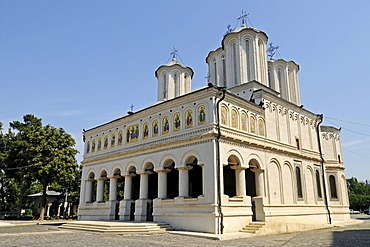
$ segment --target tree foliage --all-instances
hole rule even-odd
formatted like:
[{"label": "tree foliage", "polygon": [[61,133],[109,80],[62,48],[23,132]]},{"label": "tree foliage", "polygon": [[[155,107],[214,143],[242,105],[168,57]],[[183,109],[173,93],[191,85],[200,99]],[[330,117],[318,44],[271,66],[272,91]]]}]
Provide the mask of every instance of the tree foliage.
[{"label": "tree foliage", "polygon": [[[21,191],[21,195],[25,194],[25,190],[35,183],[41,185],[43,196],[43,203],[40,218],[43,219],[43,211],[46,205],[46,188],[52,184],[58,184],[62,191],[69,187],[72,187],[79,183],[79,172],[76,157],[77,151],[74,147],[76,142],[63,128],[56,128],[50,125],[43,126],[41,119],[29,114],[23,117],[23,122],[17,121],[10,122],[11,131],[8,136],[9,144],[9,148],[6,159],[7,167],[9,171],[7,175],[14,178],[20,185]],[[21,197],[19,202],[22,207],[23,198]]]},{"label": "tree foliage", "polygon": [[357,210],[361,210],[368,209],[370,206],[370,185],[367,184],[363,182],[358,182],[357,178],[351,177],[353,178],[347,179],[348,194],[349,193],[350,208]]}]

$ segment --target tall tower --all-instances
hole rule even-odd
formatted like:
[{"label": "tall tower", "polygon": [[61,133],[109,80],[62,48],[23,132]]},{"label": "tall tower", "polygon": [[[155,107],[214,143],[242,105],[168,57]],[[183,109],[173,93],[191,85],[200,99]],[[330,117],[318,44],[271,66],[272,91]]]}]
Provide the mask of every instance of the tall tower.
[{"label": "tall tower", "polygon": [[155,75],[157,79],[158,83],[158,87],[157,100],[160,101],[169,100],[181,96],[190,92],[191,90],[191,81],[194,74],[193,70],[189,67],[183,65],[177,61],[177,50],[176,49],[171,53],[172,59],[168,64],[162,65],[155,71]]},{"label": "tall tower", "polygon": [[266,86],[268,85],[267,65],[266,46],[268,38],[266,34],[259,30],[245,26],[247,25],[243,21],[241,27],[233,30],[229,29],[222,40],[222,47],[210,52],[206,59],[208,66],[210,81],[215,85],[230,88],[252,81],[256,81]]}]

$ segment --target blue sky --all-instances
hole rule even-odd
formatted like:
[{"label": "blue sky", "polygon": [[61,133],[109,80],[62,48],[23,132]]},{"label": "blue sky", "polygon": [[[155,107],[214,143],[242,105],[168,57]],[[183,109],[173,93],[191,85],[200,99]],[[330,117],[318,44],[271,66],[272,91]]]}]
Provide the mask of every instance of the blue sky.
[{"label": "blue sky", "polygon": [[316,113],[324,113],[325,124],[343,128],[341,136],[346,177],[355,176],[361,180],[370,179],[370,121],[369,106],[370,80],[368,74],[370,70],[370,49],[366,43],[370,38],[370,1],[295,1],[291,0],[269,1],[210,1],[135,1],[57,0],[53,1],[41,0],[0,0],[0,121],[8,127],[8,122],[21,119],[24,114],[31,113],[43,119],[43,123],[64,128],[77,139],[77,148],[82,152],[82,130],[96,126],[126,114],[131,104],[138,110],[155,103],[157,86],[154,70],[168,61],[173,45],[177,47],[183,63],[193,68],[195,73],[192,88],[197,89],[206,85],[207,67],[205,61],[208,52],[218,47],[229,23],[233,28],[242,9],[249,13],[250,25],[266,32],[271,42],[280,46],[277,57],[294,61],[300,65],[299,79],[302,103],[306,109]]}]

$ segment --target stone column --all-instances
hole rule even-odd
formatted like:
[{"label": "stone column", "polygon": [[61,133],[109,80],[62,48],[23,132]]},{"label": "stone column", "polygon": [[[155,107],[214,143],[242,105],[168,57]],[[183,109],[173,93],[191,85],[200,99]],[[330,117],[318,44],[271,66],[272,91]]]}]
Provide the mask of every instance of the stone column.
[{"label": "stone column", "polygon": [[48,202],[47,205],[47,215],[45,216],[49,217],[50,215],[50,208],[52,205],[52,203]]},{"label": "stone column", "polygon": [[167,198],[167,171],[165,170],[160,170],[156,171],[158,174],[158,198],[162,199]]},{"label": "stone column", "polygon": [[180,167],[178,168],[179,172],[179,197],[188,197],[189,195],[189,168],[185,166],[184,167]]},{"label": "stone column", "polygon": [[246,196],[246,192],[245,177],[245,171],[243,167],[238,167],[235,169],[236,185],[236,195],[239,196]]},{"label": "stone column", "polygon": [[148,186],[149,172],[145,171],[137,171],[140,176],[140,188],[139,199],[135,201],[135,221],[146,221],[147,217],[147,210],[148,204],[151,200],[148,199]]},{"label": "stone column", "polygon": [[257,170],[256,172],[255,170],[256,182],[257,182],[256,187],[256,192],[257,196],[259,196],[264,197],[265,195],[264,190],[265,192],[264,185],[264,179],[263,174],[264,176],[263,170]]},{"label": "stone column", "polygon": [[109,196],[109,200],[111,201],[115,201],[117,198],[117,177],[113,176],[114,177],[110,177],[110,183]]},{"label": "stone column", "polygon": [[86,180],[85,195],[85,203],[87,202],[91,202],[92,200],[92,191],[93,181],[89,180]]},{"label": "stone column", "polygon": [[132,194],[131,190],[132,186],[132,177],[131,175],[127,175],[125,176],[124,193],[124,200],[130,200],[132,197],[131,193]]},{"label": "stone column", "polygon": [[139,198],[142,199],[148,199],[148,174],[145,172],[144,172],[140,174],[140,189]]},{"label": "stone column", "polygon": [[120,200],[119,211],[119,220],[124,221],[129,221],[130,219],[131,207],[134,207],[132,197],[132,178],[133,174],[125,173],[127,174],[121,174],[125,177],[124,194],[124,198],[121,202]]},{"label": "stone column", "polygon": [[98,179],[97,181],[97,185],[96,198],[97,202],[103,202],[104,200],[104,180],[102,179]]}]

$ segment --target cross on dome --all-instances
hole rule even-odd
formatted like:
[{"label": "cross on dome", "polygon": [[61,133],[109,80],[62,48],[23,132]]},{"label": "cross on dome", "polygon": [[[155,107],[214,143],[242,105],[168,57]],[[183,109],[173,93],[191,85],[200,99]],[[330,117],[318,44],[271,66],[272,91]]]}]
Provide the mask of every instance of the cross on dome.
[{"label": "cross on dome", "polygon": [[246,13],[243,9],[241,14],[237,19],[238,21],[241,20],[241,26],[244,27],[247,25],[247,17],[249,14],[250,13]]}]

